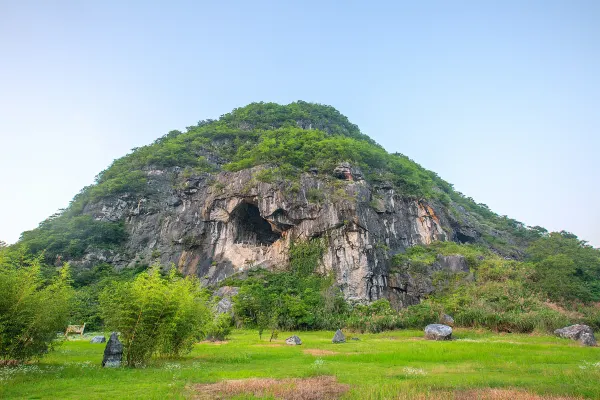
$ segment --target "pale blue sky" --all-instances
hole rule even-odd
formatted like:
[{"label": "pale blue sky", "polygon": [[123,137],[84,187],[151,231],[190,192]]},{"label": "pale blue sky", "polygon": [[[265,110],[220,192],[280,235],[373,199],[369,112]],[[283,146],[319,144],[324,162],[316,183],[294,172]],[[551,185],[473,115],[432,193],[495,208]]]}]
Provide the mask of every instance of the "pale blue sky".
[{"label": "pale blue sky", "polygon": [[600,247],[600,135],[600,1],[378,1],[353,2],[301,1],[140,2],[126,1],[0,1],[0,229],[0,240],[14,242],[22,231],[32,227],[63,206],[102,169],[134,147],[146,144],[173,129],[180,129],[254,101],[292,102],[299,99],[333,105],[389,151],[400,151],[455,185],[458,190],[499,212],[532,225],[542,225],[551,230],[568,230]]}]

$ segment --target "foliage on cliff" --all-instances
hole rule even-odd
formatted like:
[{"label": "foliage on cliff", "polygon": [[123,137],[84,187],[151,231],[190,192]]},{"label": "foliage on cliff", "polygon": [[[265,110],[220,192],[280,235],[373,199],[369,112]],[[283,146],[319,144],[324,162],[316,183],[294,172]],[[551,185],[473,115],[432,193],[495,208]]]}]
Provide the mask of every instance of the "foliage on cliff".
[{"label": "foliage on cliff", "polygon": [[231,282],[241,286],[240,293],[235,300],[236,317],[241,325],[261,329],[336,329],[341,325],[358,331],[379,332],[392,329],[421,328],[430,323],[437,323],[442,313],[452,314],[457,326],[486,328],[506,332],[549,332],[572,323],[585,323],[600,330],[600,309],[594,302],[600,301],[600,252],[567,232],[547,234],[533,242],[527,251],[527,258],[523,261],[509,260],[495,254],[485,247],[451,242],[436,242],[428,246],[415,246],[395,257],[394,263],[411,265],[413,270],[433,264],[439,255],[459,255],[464,256],[474,278],[468,280],[463,274],[441,271],[433,275],[435,291],[420,304],[401,310],[394,310],[386,300],[379,300],[368,305],[345,303],[327,277],[306,273],[312,269],[299,269],[283,272],[254,271],[245,281]]},{"label": "foliage on cliff", "polygon": [[327,179],[339,162],[348,162],[361,169],[366,179],[374,185],[392,185],[397,193],[405,197],[439,202],[461,221],[467,213],[484,229],[481,240],[506,254],[518,254],[532,240],[540,236],[543,230],[528,228],[518,221],[493,213],[485,204],[480,204],[456,191],[453,186],[434,173],[425,169],[402,154],[390,154],[364,134],[333,107],[299,101],[286,105],[271,103],[253,103],[224,115],[217,120],[206,120],[187,128],[186,132],[172,131],[149,145],[134,149],[130,154],[116,160],[96,177],[96,182],[76,195],[68,208],[41,223],[38,228],[23,234],[20,243],[27,245],[35,254],[46,250],[46,260],[53,262],[58,255],[68,259],[80,257],[88,248],[92,249],[118,247],[126,238],[121,222],[97,222],[84,214],[85,206],[113,196],[129,195],[139,198],[152,195],[152,188],[148,183],[148,172],[153,169],[173,168],[180,171],[178,180],[194,174],[234,171],[258,165],[270,164],[269,176],[259,178],[271,180],[293,180],[306,171],[314,171]]},{"label": "foliage on cliff", "polygon": [[499,331],[513,332],[550,331],[571,323],[585,323],[600,330],[600,309],[597,303],[600,299],[600,251],[567,232],[555,232],[542,236],[527,248],[525,261],[504,259],[484,247],[448,242],[436,242],[429,246],[416,246],[395,257],[395,263],[407,263],[417,267],[434,263],[437,255],[461,255],[465,257],[475,279],[465,279],[459,274],[445,274],[441,272],[433,277],[437,290],[422,303],[397,313],[388,306],[379,304],[372,305],[349,318],[349,326],[362,330],[379,331],[389,329],[414,327],[427,322],[435,322],[442,312],[452,314],[458,327],[483,327]]}]

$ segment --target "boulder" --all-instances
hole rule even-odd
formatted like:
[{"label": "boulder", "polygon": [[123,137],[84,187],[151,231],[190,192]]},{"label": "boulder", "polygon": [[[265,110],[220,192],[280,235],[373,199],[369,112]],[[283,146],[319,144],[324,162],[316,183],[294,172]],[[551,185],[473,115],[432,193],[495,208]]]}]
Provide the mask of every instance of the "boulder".
[{"label": "boulder", "polygon": [[440,324],[447,325],[452,327],[454,324],[454,320],[450,315],[446,314],[442,314],[440,318]]},{"label": "boulder", "polygon": [[345,343],[346,341],[345,336],[340,329],[338,329],[335,334],[332,340],[332,343]]},{"label": "boulder", "polygon": [[302,343],[301,339],[297,336],[295,335],[286,339],[286,344],[291,345],[301,345]]},{"label": "boulder", "polygon": [[452,333],[452,329],[450,326],[442,324],[430,324],[425,327],[425,338],[431,340],[451,340]]},{"label": "boulder", "polygon": [[105,343],[106,341],[105,337],[103,335],[101,336],[94,336],[90,341],[90,343]]},{"label": "boulder", "polygon": [[120,367],[123,353],[123,345],[119,340],[116,332],[112,332],[110,337],[107,343],[105,348],[104,353],[102,364],[103,367]]},{"label": "boulder", "polygon": [[590,346],[596,346],[597,342],[593,331],[588,325],[577,324],[558,329],[553,332],[559,337],[574,340],[579,340],[583,345]]}]

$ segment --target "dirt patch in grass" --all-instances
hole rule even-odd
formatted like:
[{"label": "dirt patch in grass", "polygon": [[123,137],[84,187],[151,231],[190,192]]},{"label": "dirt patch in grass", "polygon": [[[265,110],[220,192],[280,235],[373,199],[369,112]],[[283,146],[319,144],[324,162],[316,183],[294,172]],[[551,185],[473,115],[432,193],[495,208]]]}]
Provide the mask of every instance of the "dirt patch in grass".
[{"label": "dirt patch in grass", "polygon": [[543,395],[539,395],[520,390],[510,389],[483,389],[464,391],[446,392],[435,394],[431,398],[439,399],[458,400],[579,400],[582,398],[578,397]]},{"label": "dirt patch in grass", "polygon": [[223,345],[228,343],[228,341],[210,341],[206,340],[206,341],[199,342],[202,344],[219,345]]},{"label": "dirt patch in grass", "polygon": [[241,395],[266,396],[272,396],[277,399],[286,400],[333,400],[338,399],[350,389],[349,385],[338,383],[336,378],[332,376],[323,376],[300,379],[285,379],[255,378],[240,380],[226,380],[218,383],[194,385],[195,399],[228,399],[232,397]]},{"label": "dirt patch in grass", "polygon": [[333,351],[318,349],[306,349],[302,351],[304,352],[302,353],[315,356],[319,356],[336,355],[341,353]]}]

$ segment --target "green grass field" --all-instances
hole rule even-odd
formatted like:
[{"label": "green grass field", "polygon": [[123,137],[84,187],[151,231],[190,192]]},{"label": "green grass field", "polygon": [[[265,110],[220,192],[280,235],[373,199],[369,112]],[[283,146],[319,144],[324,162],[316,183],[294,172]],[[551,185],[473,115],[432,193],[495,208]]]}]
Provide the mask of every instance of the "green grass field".
[{"label": "green grass field", "polygon": [[[91,344],[83,340],[66,342],[39,362],[19,367],[0,368],[0,398],[59,399],[116,399],[133,398],[146,399],[191,398],[202,395],[194,385],[232,379],[261,378],[303,378],[319,376],[335,376],[340,383],[350,385],[342,399],[384,399],[407,398],[462,398],[460,394],[481,388],[506,388],[546,396],[556,395],[600,399],[600,348],[585,348],[574,342],[549,336],[534,336],[514,334],[501,335],[485,332],[455,329],[455,340],[448,342],[425,341],[421,331],[397,331],[378,334],[358,334],[359,340],[336,345],[330,343],[334,332],[299,332],[303,342],[302,346],[288,346],[283,342],[287,334],[280,334],[280,339],[270,344],[266,338],[260,341],[256,331],[235,331],[227,342],[219,344],[201,343],[195,346],[192,353],[180,360],[158,359],[143,369],[104,369],[100,367],[104,344]],[[241,394],[234,398],[256,398],[249,394]]]}]

